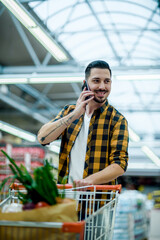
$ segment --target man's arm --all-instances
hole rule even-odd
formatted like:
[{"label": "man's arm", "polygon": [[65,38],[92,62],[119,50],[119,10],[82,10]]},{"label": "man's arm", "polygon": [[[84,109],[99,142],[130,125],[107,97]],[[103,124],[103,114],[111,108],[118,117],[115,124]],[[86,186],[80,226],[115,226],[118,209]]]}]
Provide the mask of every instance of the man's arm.
[{"label": "man's arm", "polygon": [[61,134],[76,118],[76,114],[74,111],[72,112],[66,116],[54,122],[50,122],[42,126],[38,133],[38,137],[37,135],[38,141],[42,144],[46,144],[51,142],[58,138]]},{"label": "man's arm", "polygon": [[[39,142],[43,145],[47,144],[57,139],[62,133],[73,121],[81,116],[85,112],[86,104],[93,99],[93,93],[89,91],[85,91],[85,88],[84,90],[80,95],[79,99],[77,101],[76,107],[74,111],[70,113],[66,116],[56,121],[52,122],[50,122],[42,126],[38,133],[37,137]],[[87,96],[91,96],[92,97],[86,100],[85,99]]]},{"label": "man's arm", "polygon": [[124,171],[119,165],[114,163],[108,166],[102,170],[85,178],[86,179],[76,180],[74,181],[76,185],[76,187],[91,185],[94,185],[105,184],[113,180],[122,175],[123,175]]}]

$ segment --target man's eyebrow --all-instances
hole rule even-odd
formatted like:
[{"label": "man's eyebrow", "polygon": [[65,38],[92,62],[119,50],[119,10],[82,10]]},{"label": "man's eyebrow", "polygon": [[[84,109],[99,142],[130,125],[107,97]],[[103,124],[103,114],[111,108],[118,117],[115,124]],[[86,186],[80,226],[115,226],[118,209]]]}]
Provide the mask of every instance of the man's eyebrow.
[{"label": "man's eyebrow", "polygon": [[[96,80],[97,79],[98,80],[102,78],[98,77],[94,77],[91,79],[95,79]],[[111,78],[105,78],[105,80],[111,80]]]}]

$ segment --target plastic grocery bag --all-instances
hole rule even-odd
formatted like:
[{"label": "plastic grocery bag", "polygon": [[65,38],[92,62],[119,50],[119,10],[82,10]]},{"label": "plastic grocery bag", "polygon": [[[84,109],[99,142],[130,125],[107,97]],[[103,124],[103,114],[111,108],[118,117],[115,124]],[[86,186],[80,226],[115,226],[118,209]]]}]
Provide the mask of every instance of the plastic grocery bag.
[{"label": "plastic grocery bag", "polygon": [[1,213],[0,211],[0,239],[3,240],[28,240],[41,239],[45,240],[62,239],[75,239],[75,234],[73,233],[62,233],[62,229],[51,228],[25,227],[27,226],[22,227],[18,226],[5,226],[1,225],[1,221],[5,220],[10,221],[21,221],[28,222],[26,221],[37,222],[77,222],[78,220],[76,208],[76,201],[74,200],[70,200],[70,202],[66,203],[57,204],[52,206],[40,208],[36,209],[13,213]]}]

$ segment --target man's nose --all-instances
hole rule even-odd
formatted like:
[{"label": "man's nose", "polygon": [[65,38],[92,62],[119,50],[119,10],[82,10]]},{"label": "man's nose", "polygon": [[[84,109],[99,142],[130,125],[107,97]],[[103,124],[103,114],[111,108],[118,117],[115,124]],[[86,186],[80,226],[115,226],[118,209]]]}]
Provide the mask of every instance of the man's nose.
[{"label": "man's nose", "polygon": [[99,85],[100,90],[101,89],[105,89],[105,85],[104,82],[101,82]]}]

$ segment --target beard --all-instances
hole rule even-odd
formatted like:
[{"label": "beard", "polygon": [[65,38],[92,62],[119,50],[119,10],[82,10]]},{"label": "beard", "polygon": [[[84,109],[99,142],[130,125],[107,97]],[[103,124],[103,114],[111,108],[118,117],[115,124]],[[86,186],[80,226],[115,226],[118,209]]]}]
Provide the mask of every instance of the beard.
[{"label": "beard", "polygon": [[106,101],[106,98],[102,99],[99,99],[95,97],[94,98],[93,100],[98,103],[102,103]]},{"label": "beard", "polygon": [[104,103],[106,101],[107,97],[103,98],[104,97],[100,98],[99,96],[99,98],[95,96],[93,100],[98,103]]}]

